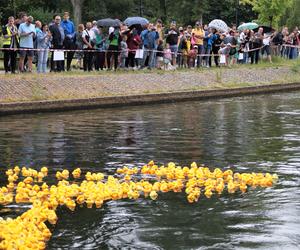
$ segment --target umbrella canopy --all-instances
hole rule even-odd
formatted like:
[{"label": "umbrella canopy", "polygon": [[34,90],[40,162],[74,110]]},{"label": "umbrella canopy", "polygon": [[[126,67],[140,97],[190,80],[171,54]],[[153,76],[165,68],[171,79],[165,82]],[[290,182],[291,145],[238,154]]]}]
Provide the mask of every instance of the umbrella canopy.
[{"label": "umbrella canopy", "polygon": [[250,23],[245,23],[241,24],[238,28],[239,31],[242,31],[247,29],[249,30],[253,30],[259,27],[259,25],[253,22],[248,22]]},{"label": "umbrella canopy", "polygon": [[209,27],[212,28],[216,29],[222,32],[227,32],[229,29],[227,25],[224,21],[219,19],[216,19],[214,20],[209,23]]},{"label": "umbrella canopy", "polygon": [[143,26],[148,24],[149,22],[146,18],[140,17],[128,17],[124,22],[125,25],[130,26],[135,25],[139,25]]},{"label": "umbrella canopy", "polygon": [[117,27],[121,25],[121,21],[117,19],[105,18],[107,19],[101,19],[97,21],[97,25],[103,27]]},{"label": "umbrella canopy", "polygon": [[272,27],[266,26],[260,26],[256,28],[255,27],[254,32],[258,32],[259,28],[262,27],[264,31],[264,33],[271,33],[275,31]]}]

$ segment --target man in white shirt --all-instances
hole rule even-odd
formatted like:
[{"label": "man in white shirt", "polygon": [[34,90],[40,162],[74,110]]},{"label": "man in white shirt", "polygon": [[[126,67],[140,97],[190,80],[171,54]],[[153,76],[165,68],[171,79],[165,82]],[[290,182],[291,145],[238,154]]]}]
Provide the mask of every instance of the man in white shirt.
[{"label": "man in white shirt", "polygon": [[91,29],[92,27],[92,23],[87,21],[86,28],[83,32],[82,35],[84,46],[83,45],[84,50],[87,50],[84,52],[84,56],[83,63],[84,71],[92,71],[92,64],[93,60],[94,52],[90,52],[90,50],[94,50],[94,46],[95,40],[96,39],[95,32]]}]

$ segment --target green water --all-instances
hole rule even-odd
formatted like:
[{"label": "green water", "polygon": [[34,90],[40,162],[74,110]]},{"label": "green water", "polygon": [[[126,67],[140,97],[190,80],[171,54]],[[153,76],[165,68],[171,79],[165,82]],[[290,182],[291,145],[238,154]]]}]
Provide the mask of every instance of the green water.
[{"label": "green water", "polygon": [[[73,169],[79,166],[85,171],[112,173],[120,166],[141,166],[152,159],[161,164],[171,161],[184,165],[193,162],[208,164],[211,168],[219,167],[224,169],[230,167],[236,171],[245,172],[266,172],[277,173],[280,178],[279,182],[274,188],[251,190],[245,194],[215,196],[210,199],[202,198],[195,204],[188,204],[185,195],[170,193],[160,195],[157,201],[142,199],[135,201],[128,200],[107,202],[101,209],[93,209],[79,208],[73,213],[63,208],[58,210],[59,220],[53,231],[53,236],[48,245],[48,249],[300,249],[300,92],[282,94],[217,100],[205,102],[193,102],[73,112],[4,117],[0,118],[0,184],[5,185],[4,171],[8,166],[21,165],[37,167],[47,164],[52,175],[63,168]],[[0,208],[0,217],[16,216],[26,210],[29,206],[13,205]]]}]

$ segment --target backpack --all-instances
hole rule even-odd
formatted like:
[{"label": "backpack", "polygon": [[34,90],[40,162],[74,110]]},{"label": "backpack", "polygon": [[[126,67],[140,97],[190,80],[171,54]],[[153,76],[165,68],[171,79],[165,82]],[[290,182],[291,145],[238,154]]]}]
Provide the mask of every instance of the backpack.
[{"label": "backpack", "polygon": [[146,35],[148,43],[148,49],[154,49],[155,47],[155,40],[154,42],[152,31],[148,31],[147,35]]}]

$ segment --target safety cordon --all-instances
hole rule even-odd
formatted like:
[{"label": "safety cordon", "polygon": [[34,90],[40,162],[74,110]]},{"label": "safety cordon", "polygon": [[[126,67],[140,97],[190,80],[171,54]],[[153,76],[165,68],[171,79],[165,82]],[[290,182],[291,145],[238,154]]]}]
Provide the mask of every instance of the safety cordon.
[{"label": "safety cordon", "polygon": [[[89,49],[67,49],[47,48],[0,48],[0,51],[26,51],[36,51],[36,52],[49,50],[47,51],[52,52],[58,51],[67,52],[82,52],[101,53],[99,52],[105,53],[109,53],[107,52],[114,53],[120,53],[124,51],[120,50],[109,50]],[[164,53],[164,51],[153,50],[142,48],[144,49],[126,50],[129,52],[136,52],[140,50],[144,51],[142,52],[147,52]],[[262,49],[265,45],[258,48],[253,49],[245,51],[243,52],[247,53],[255,51]],[[221,54],[197,54],[197,56],[218,56]],[[185,53],[181,52],[170,52],[171,54],[180,55],[185,55]],[[293,46],[294,47],[300,48],[300,46]],[[291,46],[287,46],[287,47],[291,47]]]}]

